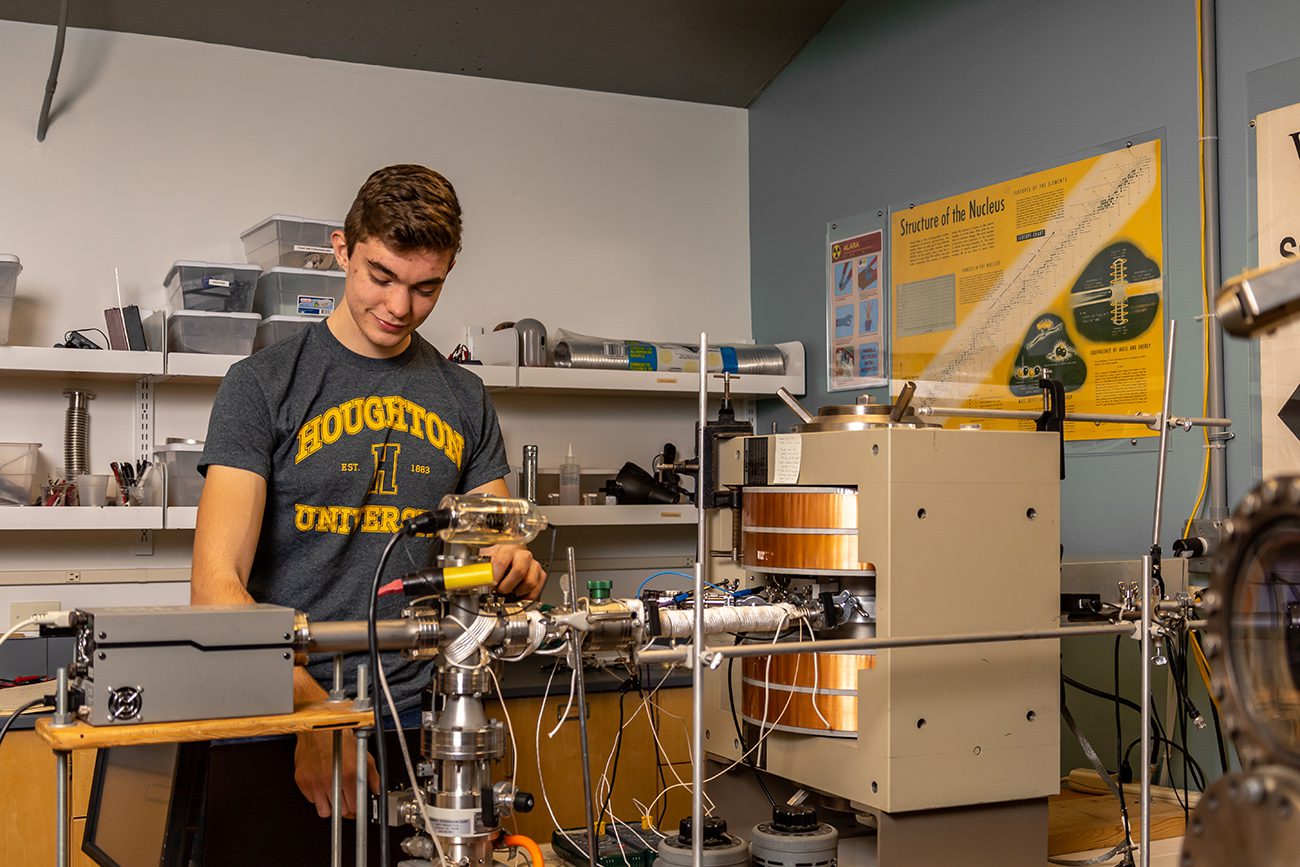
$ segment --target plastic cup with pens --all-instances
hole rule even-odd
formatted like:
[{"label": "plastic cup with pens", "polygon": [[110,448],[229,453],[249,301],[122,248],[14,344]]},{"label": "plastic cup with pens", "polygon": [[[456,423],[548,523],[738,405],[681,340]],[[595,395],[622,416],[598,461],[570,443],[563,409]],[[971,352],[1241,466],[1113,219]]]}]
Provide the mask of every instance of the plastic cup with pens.
[{"label": "plastic cup with pens", "polygon": [[117,504],[123,506],[140,506],[143,501],[143,489],[151,474],[153,467],[152,462],[145,460],[135,462],[127,461],[119,463],[114,461],[110,465],[119,490],[116,499]]}]

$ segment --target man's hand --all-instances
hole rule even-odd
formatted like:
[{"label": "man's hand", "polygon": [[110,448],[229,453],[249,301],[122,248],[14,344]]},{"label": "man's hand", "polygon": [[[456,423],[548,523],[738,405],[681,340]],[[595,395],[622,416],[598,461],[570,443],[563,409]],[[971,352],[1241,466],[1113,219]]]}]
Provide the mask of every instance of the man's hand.
[{"label": "man's hand", "polygon": [[[332,731],[299,733],[295,756],[295,782],[307,800],[315,804],[319,816],[324,819],[330,817],[333,780],[332,745]],[[355,795],[356,785],[356,741],[352,731],[344,731],[342,741],[343,774],[342,778],[343,814],[347,819],[356,815]],[[379,793],[379,782],[377,769],[372,757],[367,756],[368,787],[372,793]]]},{"label": "man's hand", "polygon": [[501,594],[513,593],[522,598],[535,599],[540,595],[548,575],[525,546],[499,545],[481,549],[481,553],[491,557],[497,592]]}]

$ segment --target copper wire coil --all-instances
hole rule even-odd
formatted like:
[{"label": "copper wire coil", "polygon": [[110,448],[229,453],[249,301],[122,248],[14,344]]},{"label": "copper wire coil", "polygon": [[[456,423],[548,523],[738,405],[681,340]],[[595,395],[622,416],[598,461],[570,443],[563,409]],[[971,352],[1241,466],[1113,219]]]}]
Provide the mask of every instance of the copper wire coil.
[{"label": "copper wire coil", "polygon": [[786,489],[764,488],[745,488],[742,506],[742,527],[747,528],[793,528],[858,530],[857,492],[851,488]]},{"label": "copper wire coil", "polygon": [[829,694],[818,691],[814,709],[812,693],[794,691],[773,685],[768,689],[765,708],[765,692],[761,682],[757,685],[745,682],[741,714],[746,722],[775,730],[820,733],[841,737],[857,735],[857,696]]},{"label": "copper wire coil", "polygon": [[819,694],[824,691],[857,695],[858,671],[874,669],[876,660],[875,654],[822,653],[816,655],[816,666],[813,665],[813,654],[804,653],[765,657],[743,657],[743,676],[746,680],[757,682],[760,690],[765,679],[775,685],[795,686],[811,689],[815,681]]},{"label": "copper wire coil", "polygon": [[860,562],[858,556],[858,538],[856,532],[851,535],[793,534],[745,530],[742,534],[743,566],[768,571],[785,571],[796,572],[814,570],[821,572],[874,572],[874,564]]}]

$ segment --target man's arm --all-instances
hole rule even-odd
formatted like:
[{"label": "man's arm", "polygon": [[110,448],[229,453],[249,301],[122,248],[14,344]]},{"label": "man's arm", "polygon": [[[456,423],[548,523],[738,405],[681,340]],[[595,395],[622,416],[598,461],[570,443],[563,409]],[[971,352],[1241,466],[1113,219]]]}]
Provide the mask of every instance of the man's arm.
[{"label": "man's arm", "polygon": [[[252,471],[217,465],[209,465],[197,515],[191,585],[191,604],[252,605],[255,601],[246,589],[262,523],[266,499],[266,480]],[[299,736],[295,756],[295,781],[305,797],[314,803],[321,817],[329,816],[332,791],[331,733],[309,733]],[[301,666],[293,669],[294,705],[327,700],[329,694]],[[344,748],[344,816],[355,816],[355,750],[351,744],[351,733],[346,734]],[[377,790],[378,781],[376,769],[371,761],[369,775],[371,790]]]},{"label": "man's arm", "polygon": [[212,464],[208,469],[197,515],[191,583],[191,604],[250,604],[254,602],[246,589],[260,532],[266,499],[266,480],[255,472]]},{"label": "man's arm", "polygon": [[[548,575],[525,546],[500,545],[482,549],[484,553],[490,555],[492,559],[497,591],[503,594],[513,593],[520,597],[535,599],[540,596]],[[499,497],[509,497],[509,493],[504,479],[497,479],[473,489],[467,493]]]}]

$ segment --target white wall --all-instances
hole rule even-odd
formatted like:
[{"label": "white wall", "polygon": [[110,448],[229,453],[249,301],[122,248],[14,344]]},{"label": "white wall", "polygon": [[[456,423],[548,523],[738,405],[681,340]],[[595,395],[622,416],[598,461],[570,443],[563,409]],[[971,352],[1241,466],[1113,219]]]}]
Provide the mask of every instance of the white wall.
[{"label": "white wall", "polygon": [[[124,302],[152,308],[163,304],[161,280],[173,259],[244,260],[239,233],[272,212],[341,219],[358,187],[372,169],[394,162],[421,162],[444,172],[456,186],[465,209],[465,247],[438,309],[421,331],[446,351],[460,341],[465,326],[532,316],[553,327],[620,336],[679,338],[706,330],[717,340],[750,337],[747,124],[743,110],[301,58],[155,37],[70,30],[48,139],[38,145],[34,133],[54,36],[52,27],[0,22],[0,252],[15,252],[23,262],[11,344],[50,345],[68,328],[102,324],[102,308],[114,305],[113,267],[120,269]],[[666,439],[690,448],[692,401],[570,401],[504,397],[499,400],[512,462],[524,442],[539,442],[547,465],[571,437],[587,465],[616,466],[629,458],[646,464]],[[117,567],[169,567],[188,563],[188,534],[161,533],[153,557],[133,556],[130,533],[28,534],[0,532],[1,570],[60,568],[63,563]],[[63,400],[59,381],[14,382],[6,372],[0,385],[0,441],[42,441],[42,471],[61,464]],[[92,462],[98,465],[129,454],[130,386],[102,383],[92,409]],[[157,434],[203,436],[212,388],[163,384],[158,389]]]}]

